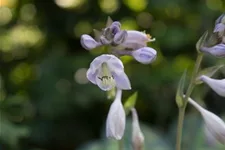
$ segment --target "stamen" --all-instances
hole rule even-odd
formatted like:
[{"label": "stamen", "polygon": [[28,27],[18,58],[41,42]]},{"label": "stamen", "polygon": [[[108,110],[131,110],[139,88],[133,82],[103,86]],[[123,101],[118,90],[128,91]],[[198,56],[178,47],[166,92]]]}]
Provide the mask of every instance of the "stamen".
[{"label": "stamen", "polygon": [[115,86],[115,82],[114,78],[111,73],[111,72],[108,67],[107,63],[102,63],[102,65],[100,71],[98,75],[98,79],[102,80],[101,81],[101,84],[104,86]]}]

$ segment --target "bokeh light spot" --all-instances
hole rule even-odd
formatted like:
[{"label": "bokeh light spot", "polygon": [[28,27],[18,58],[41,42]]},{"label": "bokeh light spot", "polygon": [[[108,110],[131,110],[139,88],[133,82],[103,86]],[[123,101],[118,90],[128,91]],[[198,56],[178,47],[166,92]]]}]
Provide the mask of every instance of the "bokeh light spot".
[{"label": "bokeh light spot", "polygon": [[137,17],[137,24],[143,28],[149,28],[151,26],[153,18],[151,14],[147,12],[144,12],[140,13]]},{"label": "bokeh light spot", "polygon": [[99,4],[101,9],[102,9],[102,11],[106,13],[111,14],[118,10],[119,6],[118,0],[99,0]]},{"label": "bokeh light spot", "polygon": [[60,93],[65,94],[69,92],[71,85],[71,84],[68,80],[64,79],[60,79],[56,84],[56,86],[55,84],[56,88]]},{"label": "bokeh light spot", "polygon": [[157,37],[162,37],[166,34],[167,28],[166,24],[164,22],[160,21],[155,21],[154,23],[153,21],[152,28],[153,28],[152,33],[154,35]]},{"label": "bokeh light spot", "polygon": [[79,69],[78,69],[74,75],[74,80],[79,84],[87,84],[88,82],[88,80],[86,76],[87,69],[85,68],[81,68]]},{"label": "bokeh light spot", "polygon": [[138,29],[137,23],[135,19],[129,18],[125,18],[121,20],[122,27],[120,28],[128,30],[133,30]]},{"label": "bokeh light spot", "polygon": [[74,33],[76,37],[79,37],[83,34],[87,34],[91,33],[92,29],[92,26],[89,22],[85,21],[81,21],[75,25],[74,29]]},{"label": "bokeh light spot", "polygon": [[167,15],[168,16],[171,18],[178,18],[179,17],[181,13],[181,9],[179,5],[171,3],[172,4],[170,4],[166,7],[165,12]]},{"label": "bokeh light spot", "polygon": [[15,7],[16,3],[17,5],[17,0],[0,0],[0,7],[7,7],[11,8]]},{"label": "bokeh light spot", "polygon": [[87,0],[55,0],[55,2],[59,7],[71,9],[69,8],[76,8],[82,6],[85,2]]},{"label": "bokeh light spot", "polygon": [[206,0],[206,4],[209,9],[216,10],[222,10],[223,12],[223,5],[222,0]]},{"label": "bokeh light spot", "polygon": [[32,4],[24,4],[26,5],[22,6],[20,13],[20,18],[25,21],[29,21],[33,20],[36,14],[36,9],[34,5]]},{"label": "bokeh light spot", "polygon": [[11,71],[10,76],[10,80],[15,84],[21,84],[25,82],[26,80],[30,78],[32,73],[32,69],[30,65],[26,63],[21,63],[18,65]]},{"label": "bokeh light spot", "polygon": [[139,12],[144,10],[147,6],[148,5],[147,0],[124,0],[124,2],[131,10]]},{"label": "bokeh light spot", "polygon": [[3,25],[4,25],[10,22],[12,18],[12,14],[11,10],[7,7],[0,7],[0,26]]}]

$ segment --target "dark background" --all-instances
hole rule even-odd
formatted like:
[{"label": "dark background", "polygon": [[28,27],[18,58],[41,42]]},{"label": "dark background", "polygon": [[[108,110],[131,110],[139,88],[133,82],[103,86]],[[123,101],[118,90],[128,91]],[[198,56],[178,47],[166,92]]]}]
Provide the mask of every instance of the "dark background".
[{"label": "dark background", "polygon": [[[195,48],[195,44],[204,31],[213,28],[215,19],[225,11],[225,1],[219,0],[97,0],[0,0],[0,118],[0,150],[74,150],[87,145],[93,140],[100,144],[105,137],[104,132],[105,121],[111,101],[107,99],[107,95],[96,86],[88,82],[86,78],[86,71],[91,61],[103,51],[99,50],[89,52],[83,49],[80,44],[80,35],[85,34],[92,34],[92,28],[100,29],[104,27],[108,16],[115,20],[121,21],[122,28],[145,31],[156,38],[156,42],[150,44],[158,53],[157,61],[150,65],[143,65],[127,57],[123,58],[126,72],[131,80],[132,90],[123,92],[123,100],[127,99],[135,90],[139,93],[136,106],[142,125],[161,136],[158,140],[167,141],[168,146],[160,149],[165,150],[174,149],[175,135],[174,127],[177,117],[177,110],[174,100],[178,81],[183,71],[192,69],[197,55]],[[225,99],[220,97],[205,85],[200,85],[195,90],[193,97],[203,104],[204,102],[208,109],[221,116],[225,111]],[[193,123],[188,122],[187,134],[184,133],[184,148],[195,150],[199,148],[187,146],[199,145],[193,142],[193,134],[200,129],[195,126],[201,126],[197,121],[202,120],[198,112],[193,107],[188,107],[188,116],[186,120],[190,119]],[[202,68],[225,63],[225,59],[219,59],[206,55],[203,60]],[[225,77],[225,70],[223,69],[214,77],[221,79]],[[154,145],[150,144],[149,149],[161,144],[159,143]],[[146,137],[146,143],[151,142]]]}]

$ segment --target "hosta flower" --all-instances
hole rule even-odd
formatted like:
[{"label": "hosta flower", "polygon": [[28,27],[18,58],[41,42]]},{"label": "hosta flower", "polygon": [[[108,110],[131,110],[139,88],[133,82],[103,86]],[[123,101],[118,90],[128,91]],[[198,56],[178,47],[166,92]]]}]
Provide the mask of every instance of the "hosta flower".
[{"label": "hosta flower", "polygon": [[219,95],[223,97],[225,97],[225,79],[217,80],[218,79],[213,79],[207,76],[204,75],[199,78],[210,87]]},{"label": "hosta flower", "polygon": [[221,14],[223,15],[219,16],[215,23],[215,25],[214,32],[218,32],[219,36],[222,37],[220,36],[225,36],[224,33],[225,35],[225,14]]},{"label": "hosta flower", "polygon": [[200,49],[200,51],[205,52],[217,57],[225,58],[225,44],[221,43],[222,44],[218,44],[212,47],[208,47],[202,46]]},{"label": "hosta flower", "polygon": [[116,97],[113,103],[111,104],[109,112],[107,117],[106,126],[106,136],[109,138],[113,138],[117,140],[119,140],[123,137],[125,128],[125,124],[126,118],[125,112],[123,106],[121,102],[122,90],[118,89],[116,95]]},{"label": "hosta flower", "polygon": [[143,32],[141,32],[133,30],[128,30],[127,32],[127,36],[125,41],[120,45],[119,44],[120,48],[125,49],[136,50],[143,47],[146,47],[148,42],[156,41],[154,40],[156,39],[152,39],[150,35]]},{"label": "hosta flower", "polygon": [[188,102],[191,104],[200,112],[204,120],[206,129],[208,129],[205,131],[210,132],[206,134],[210,135],[209,134],[214,137],[217,141],[224,145],[225,145],[225,124],[223,120],[216,115],[200,106],[200,105],[190,98],[189,97]]},{"label": "hosta flower", "polygon": [[98,85],[100,89],[105,90],[103,91],[108,91],[115,87],[115,86],[120,89],[127,90],[131,89],[130,81],[124,71],[124,67],[123,64],[120,59],[113,55],[104,54],[97,57],[91,62],[90,67],[87,72],[87,78],[94,84]]},{"label": "hosta flower", "polygon": [[135,108],[133,108],[131,109],[132,113],[132,142],[133,150],[142,150],[144,143],[144,136],[142,132],[141,131],[140,127],[137,113]]}]

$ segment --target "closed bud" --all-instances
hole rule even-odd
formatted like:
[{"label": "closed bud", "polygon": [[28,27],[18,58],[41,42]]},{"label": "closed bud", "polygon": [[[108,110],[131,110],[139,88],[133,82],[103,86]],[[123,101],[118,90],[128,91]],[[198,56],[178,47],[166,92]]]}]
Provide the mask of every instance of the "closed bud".
[{"label": "closed bud", "polygon": [[116,33],[113,40],[114,44],[118,45],[122,43],[126,40],[128,34],[127,33],[124,29],[123,31],[118,31],[120,32]]},{"label": "closed bud", "polygon": [[216,57],[218,57],[225,58],[225,44],[221,43],[222,44],[218,44],[212,47],[208,47],[202,46],[200,49],[200,51],[211,54],[212,55]]},{"label": "closed bud", "polygon": [[203,75],[200,77],[200,81],[201,80],[214,90],[217,94],[223,97],[225,97],[225,79],[217,80],[218,79],[213,79],[207,76]]},{"label": "closed bud", "polygon": [[121,140],[124,134],[125,126],[126,117],[125,112],[123,106],[121,102],[122,91],[118,89],[116,95],[116,97],[114,101],[111,105],[108,115],[106,123],[106,136],[109,138],[113,138],[117,140]]},{"label": "closed bud", "polygon": [[215,139],[222,144],[225,145],[225,124],[223,120],[213,113],[207,110],[200,106],[200,105],[190,98],[189,97],[188,102],[191,104],[200,112],[204,120],[205,124],[206,130],[208,133],[205,133],[211,136],[211,138],[214,137],[214,139]]},{"label": "closed bud", "polygon": [[133,108],[131,109],[132,113],[132,142],[133,150],[142,150],[144,145],[144,136],[142,132],[141,131],[140,127],[137,113],[135,108]]},{"label": "closed bud", "polygon": [[107,45],[111,44],[111,41],[107,39],[103,36],[101,36],[100,39],[100,43],[103,45]]},{"label": "closed bud", "polygon": [[141,48],[137,50],[132,51],[132,56],[139,62],[144,64],[148,64],[153,62],[156,58],[157,54],[156,50],[152,49],[154,48],[146,47],[142,47],[144,48]]},{"label": "closed bud", "polygon": [[220,38],[221,37],[224,35],[225,29],[225,24],[221,23],[217,24],[216,25],[213,32],[217,32]]},{"label": "closed bud", "polygon": [[85,50],[90,50],[96,48],[98,46],[100,46],[100,44],[94,40],[91,36],[85,34],[81,36],[81,41],[80,41],[83,48],[87,49]]},{"label": "closed bud", "polygon": [[116,26],[120,28],[121,27],[121,23],[119,21],[115,21],[110,25],[112,26]]}]

